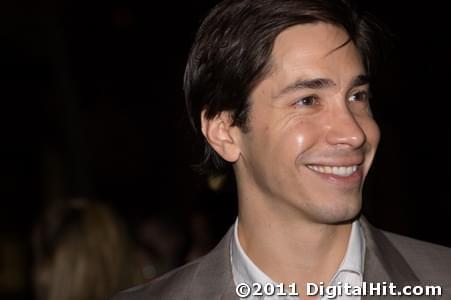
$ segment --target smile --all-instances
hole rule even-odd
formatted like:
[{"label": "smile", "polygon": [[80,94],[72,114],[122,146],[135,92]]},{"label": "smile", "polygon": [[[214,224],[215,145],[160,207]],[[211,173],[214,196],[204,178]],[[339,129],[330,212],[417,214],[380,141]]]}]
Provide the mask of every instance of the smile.
[{"label": "smile", "polygon": [[307,165],[308,168],[316,172],[326,174],[330,174],[343,177],[347,177],[352,175],[357,171],[358,167],[358,165],[346,166],[329,166],[311,165]]}]

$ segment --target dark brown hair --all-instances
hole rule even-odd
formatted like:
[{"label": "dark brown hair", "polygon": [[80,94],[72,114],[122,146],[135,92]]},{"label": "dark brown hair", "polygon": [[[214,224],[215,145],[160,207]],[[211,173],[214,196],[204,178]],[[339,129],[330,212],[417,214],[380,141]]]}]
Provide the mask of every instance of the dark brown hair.
[{"label": "dark brown hair", "polygon": [[[201,112],[205,110],[205,117],[210,120],[223,111],[231,112],[233,125],[247,131],[247,117],[249,108],[248,97],[252,90],[268,72],[271,53],[276,36],[287,28],[293,25],[321,22],[329,23],[345,29],[360,53],[368,74],[373,69],[377,36],[380,32],[378,25],[369,14],[359,13],[347,0],[225,0],[212,9],[201,25],[196,35],[186,67],[184,81],[185,100],[191,122],[196,132],[200,132]],[[203,162],[199,166],[202,171],[222,170],[228,165],[210,146],[205,139],[205,150]]]}]

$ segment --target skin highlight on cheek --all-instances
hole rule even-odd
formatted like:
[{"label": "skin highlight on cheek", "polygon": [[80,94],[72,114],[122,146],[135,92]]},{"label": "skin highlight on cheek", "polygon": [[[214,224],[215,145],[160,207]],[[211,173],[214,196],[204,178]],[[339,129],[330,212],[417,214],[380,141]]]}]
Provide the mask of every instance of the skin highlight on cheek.
[{"label": "skin highlight on cheek", "polygon": [[296,136],[296,142],[299,147],[302,147],[304,143],[305,137],[304,139],[304,135],[300,135],[302,134]]}]

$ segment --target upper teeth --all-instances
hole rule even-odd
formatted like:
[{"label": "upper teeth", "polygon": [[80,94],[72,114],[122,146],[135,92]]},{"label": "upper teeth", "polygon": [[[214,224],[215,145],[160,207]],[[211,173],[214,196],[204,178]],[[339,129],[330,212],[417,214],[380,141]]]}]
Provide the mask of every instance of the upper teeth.
[{"label": "upper teeth", "polygon": [[349,176],[355,172],[356,172],[358,166],[357,165],[351,166],[326,166],[308,165],[307,167],[317,172],[322,173],[331,174],[339,176]]}]

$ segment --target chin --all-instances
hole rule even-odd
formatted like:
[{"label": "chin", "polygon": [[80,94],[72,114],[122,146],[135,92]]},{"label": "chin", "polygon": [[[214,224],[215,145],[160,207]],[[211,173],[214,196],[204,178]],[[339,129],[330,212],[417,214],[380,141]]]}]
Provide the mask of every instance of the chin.
[{"label": "chin", "polygon": [[351,203],[347,202],[348,203],[334,203],[334,205],[325,205],[322,207],[317,207],[316,211],[311,211],[311,215],[313,219],[320,223],[325,224],[338,224],[349,223],[353,221],[360,215],[361,207],[361,200],[356,200]]}]

